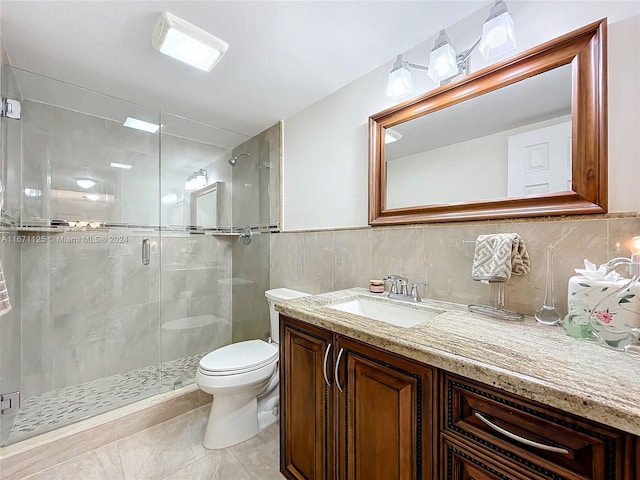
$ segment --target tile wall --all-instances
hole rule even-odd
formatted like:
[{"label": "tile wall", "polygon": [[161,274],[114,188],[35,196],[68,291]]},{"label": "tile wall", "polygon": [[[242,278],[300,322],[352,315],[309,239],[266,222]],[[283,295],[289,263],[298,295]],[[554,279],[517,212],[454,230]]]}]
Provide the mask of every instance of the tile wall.
[{"label": "tile wall", "polygon": [[270,242],[269,227],[278,225],[280,214],[280,170],[282,123],[277,123],[234,149],[233,154],[248,152],[250,156],[240,158],[233,170],[233,222],[236,227],[249,226],[258,227],[254,232],[253,239],[249,246],[240,241],[233,242],[232,288],[233,292],[233,342],[268,337],[270,330],[268,306],[264,293],[269,288],[270,260]]},{"label": "tile wall", "polygon": [[635,235],[640,235],[640,216],[620,215],[531,220],[476,222],[420,225],[280,233],[271,237],[271,288],[286,287],[314,293],[320,293],[357,286],[367,287],[370,279],[382,278],[390,274],[407,273],[410,282],[428,281],[430,285],[422,297],[465,304],[481,303],[494,305],[494,287],[470,280],[475,245],[463,243],[462,240],[474,240],[479,234],[516,232],[523,238],[529,252],[532,270],[530,274],[520,277],[512,276],[506,287],[506,307],[532,316],[544,299],[546,272],[546,248],[549,243],[555,244],[554,265],[554,297],[557,309],[564,315],[567,310],[567,281],[574,273],[573,268],[583,268],[583,258],[599,264],[617,256],[629,256],[627,241]]}]

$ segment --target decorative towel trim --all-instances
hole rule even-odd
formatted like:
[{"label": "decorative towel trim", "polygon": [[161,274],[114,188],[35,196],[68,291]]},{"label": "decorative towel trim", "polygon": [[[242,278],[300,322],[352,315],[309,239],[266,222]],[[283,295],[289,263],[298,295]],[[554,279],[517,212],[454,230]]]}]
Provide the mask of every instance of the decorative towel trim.
[{"label": "decorative towel trim", "polygon": [[530,260],[525,244],[521,237],[515,233],[503,234],[481,235],[477,236],[472,272],[472,279],[476,281],[493,282],[507,282],[512,275],[523,275],[530,272]]}]

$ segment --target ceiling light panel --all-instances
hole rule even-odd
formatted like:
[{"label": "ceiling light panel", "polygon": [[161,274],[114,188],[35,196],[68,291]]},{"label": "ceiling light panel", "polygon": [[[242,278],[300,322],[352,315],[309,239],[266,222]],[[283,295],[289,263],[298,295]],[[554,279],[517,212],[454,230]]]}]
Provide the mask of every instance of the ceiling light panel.
[{"label": "ceiling light panel", "polygon": [[210,71],[217,64],[228,49],[227,43],[202,29],[168,12],[164,12],[157,21],[152,36],[152,45],[158,51],[204,71]]},{"label": "ceiling light panel", "polygon": [[140,130],[150,133],[156,133],[160,127],[160,125],[151,123],[131,117],[127,117],[126,121],[124,122],[123,126]]}]

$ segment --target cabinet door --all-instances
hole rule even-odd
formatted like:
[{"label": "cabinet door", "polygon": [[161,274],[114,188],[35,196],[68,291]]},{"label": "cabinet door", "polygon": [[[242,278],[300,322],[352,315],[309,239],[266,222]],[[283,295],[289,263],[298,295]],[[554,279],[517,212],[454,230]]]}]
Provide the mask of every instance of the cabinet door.
[{"label": "cabinet door", "polygon": [[356,342],[339,337],[336,353],[337,369],[336,386],[343,391],[338,394],[339,421],[338,436],[339,478],[353,480],[427,480],[432,478],[433,438],[433,391],[432,386],[433,372],[430,368]]},{"label": "cabinet door", "polygon": [[280,423],[281,443],[280,466],[282,472],[288,479],[323,480],[330,480],[334,478],[333,453],[334,414],[330,397],[332,390],[325,381],[325,371],[328,375],[333,364],[331,358],[332,334],[327,331],[281,316],[280,332],[281,364],[280,398],[282,407]]}]

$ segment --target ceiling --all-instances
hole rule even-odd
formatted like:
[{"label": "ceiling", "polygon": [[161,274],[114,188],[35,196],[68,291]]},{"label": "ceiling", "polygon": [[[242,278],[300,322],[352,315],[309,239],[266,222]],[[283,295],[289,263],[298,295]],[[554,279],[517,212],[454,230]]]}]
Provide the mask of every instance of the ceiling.
[{"label": "ceiling", "polygon": [[[75,84],[130,101],[203,122],[245,135],[253,136],[278,121],[287,118],[387,62],[391,63],[397,53],[406,51],[434,35],[438,29],[448,26],[489,5],[491,1],[175,1],[27,1],[1,0],[1,27],[2,41],[13,66]],[[162,11],[168,11],[199,26],[229,43],[229,52],[211,72],[201,72],[156,51],[151,47],[151,31]]]}]

